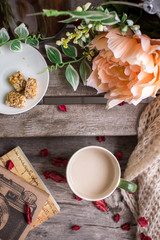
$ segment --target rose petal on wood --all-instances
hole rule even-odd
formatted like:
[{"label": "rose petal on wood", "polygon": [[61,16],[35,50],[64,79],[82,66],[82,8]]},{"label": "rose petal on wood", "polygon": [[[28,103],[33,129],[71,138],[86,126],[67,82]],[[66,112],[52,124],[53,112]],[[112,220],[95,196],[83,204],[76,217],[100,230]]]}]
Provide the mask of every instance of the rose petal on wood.
[{"label": "rose petal on wood", "polygon": [[97,139],[99,142],[105,142],[106,141],[106,137],[104,136],[98,136]]},{"label": "rose petal on wood", "polygon": [[82,198],[78,197],[80,196],[75,195],[75,199],[78,201],[82,201]]},{"label": "rose petal on wood", "polygon": [[107,212],[108,210],[106,202],[104,200],[100,200],[98,201],[93,201],[93,205],[98,209],[104,212]]},{"label": "rose petal on wood", "polygon": [[120,160],[121,162],[123,154],[121,152],[117,152],[116,154],[115,152],[115,156],[119,162]]},{"label": "rose petal on wood", "polygon": [[51,155],[50,154],[47,149],[42,149],[41,152],[41,156],[43,157]]},{"label": "rose petal on wood", "polygon": [[72,230],[76,231],[80,230],[81,226],[75,225],[73,227],[72,225]]},{"label": "rose petal on wood", "polygon": [[115,222],[119,222],[120,218],[120,214],[117,214],[113,217]]},{"label": "rose petal on wood", "polygon": [[59,167],[63,166],[66,167],[68,163],[68,159],[62,158],[55,158],[53,159],[52,160],[52,165]]},{"label": "rose petal on wood", "polygon": [[59,173],[55,171],[50,171],[52,172],[47,171],[43,173],[45,177],[45,179],[51,179],[56,182],[59,183],[66,183],[67,182],[65,177],[63,176]]},{"label": "rose petal on wood", "polygon": [[129,231],[130,229],[130,224],[128,223],[126,223],[122,225],[121,228],[125,231]]}]

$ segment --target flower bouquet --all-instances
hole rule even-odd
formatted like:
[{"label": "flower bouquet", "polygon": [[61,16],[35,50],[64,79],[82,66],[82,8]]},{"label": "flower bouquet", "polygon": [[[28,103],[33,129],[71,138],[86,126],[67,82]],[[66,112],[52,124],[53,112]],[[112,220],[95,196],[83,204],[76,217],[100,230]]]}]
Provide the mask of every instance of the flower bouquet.
[{"label": "flower bouquet", "polygon": [[[160,39],[158,39],[160,26],[159,19],[154,16],[150,19],[145,14],[144,9],[148,9],[146,4],[140,5],[126,2],[108,1],[97,7],[92,7],[90,2],[82,6],[78,6],[75,11],[64,11],[48,10],[44,9],[42,13],[36,13],[50,17],[64,15],[65,17],[64,23],[69,24],[74,24],[74,32],[66,32],[66,37],[56,41],[57,48],[49,45],[45,45],[47,56],[53,65],[47,68],[51,71],[66,66],[65,75],[67,80],[72,86],[75,92],[79,84],[80,77],[85,85],[95,88],[98,93],[104,93],[104,97],[108,99],[107,108],[111,108],[123,102],[131,103],[136,105],[144,99],[150,96],[155,97],[160,87]],[[15,31],[19,38],[9,41],[9,36],[5,28],[0,30],[0,46],[11,41],[11,50],[16,51],[21,49],[21,40],[25,40],[25,43],[34,46],[38,46],[39,39],[44,40],[40,35],[30,36],[25,24],[21,24]],[[62,55],[59,50],[60,46],[62,52],[72,60],[63,63]],[[82,48],[82,55],[77,57],[77,51],[76,44]],[[73,66],[75,62],[80,62],[79,74]],[[70,44],[72,41],[74,45]]]}]

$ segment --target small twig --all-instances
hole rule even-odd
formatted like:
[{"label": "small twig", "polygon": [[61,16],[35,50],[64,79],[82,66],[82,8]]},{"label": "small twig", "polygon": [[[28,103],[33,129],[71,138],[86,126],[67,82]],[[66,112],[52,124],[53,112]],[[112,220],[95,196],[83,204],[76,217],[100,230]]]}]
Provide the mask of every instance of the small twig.
[{"label": "small twig", "polygon": [[81,58],[70,61],[60,64],[53,65],[49,67],[48,67],[43,71],[39,73],[36,74],[41,74],[47,71],[48,69],[50,73],[51,72],[54,70],[57,70],[59,68],[63,68],[65,65],[78,62],[86,58],[86,56],[82,56]]}]

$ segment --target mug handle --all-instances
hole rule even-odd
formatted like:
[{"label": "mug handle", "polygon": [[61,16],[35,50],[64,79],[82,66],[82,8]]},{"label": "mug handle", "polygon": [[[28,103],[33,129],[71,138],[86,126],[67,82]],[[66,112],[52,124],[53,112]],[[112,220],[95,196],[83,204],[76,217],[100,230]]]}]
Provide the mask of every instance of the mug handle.
[{"label": "mug handle", "polygon": [[121,178],[120,177],[120,181],[118,187],[123,189],[127,191],[127,192],[134,193],[136,191],[137,187],[137,185],[136,184],[125,180]]}]

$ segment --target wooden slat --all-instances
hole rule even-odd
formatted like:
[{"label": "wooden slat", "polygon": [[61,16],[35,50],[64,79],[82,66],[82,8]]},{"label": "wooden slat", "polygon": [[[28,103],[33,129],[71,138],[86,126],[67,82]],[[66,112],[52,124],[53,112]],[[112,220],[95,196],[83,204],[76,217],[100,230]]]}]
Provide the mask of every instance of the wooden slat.
[{"label": "wooden slat", "polygon": [[45,97],[44,100],[44,104],[48,105],[53,104],[51,105],[56,104],[85,104],[106,104],[107,101],[108,100],[103,97],[98,96],[96,97],[90,97],[92,96],[84,97],[79,97],[81,96],[77,97],[78,96],[74,97],[73,96],[71,97]]},{"label": "wooden slat", "polygon": [[11,116],[3,115],[0,116],[0,137],[18,137],[49,136],[84,136],[109,135],[113,136],[132,135],[137,135],[137,123],[140,115],[146,105],[144,102],[136,106],[126,104],[122,106],[118,106],[113,108],[109,110],[105,109],[105,104],[101,104],[93,105],[95,104],[76,105],[67,105],[68,112],[63,112],[59,110],[57,106],[53,105],[39,105],[27,112],[23,114]]},{"label": "wooden slat", "polygon": [[[104,213],[95,208],[91,202],[83,201],[80,202],[76,201],[74,195],[69,188],[67,184],[61,183],[56,183],[49,179],[48,180],[44,179],[43,172],[47,170],[56,170],[65,176],[65,170],[63,167],[57,168],[51,164],[51,159],[54,157],[61,157],[70,158],[72,154],[80,148],[90,145],[102,146],[108,149],[114,153],[120,150],[123,154],[123,158],[120,163],[122,169],[123,171],[126,166],[128,159],[136,144],[136,137],[107,137],[106,142],[99,143],[95,137],[53,137],[49,138],[22,138],[24,139],[18,138],[0,139],[0,155],[4,154],[16,146],[19,145],[25,153],[38,173],[57,201],[61,208],[60,213],[30,232],[25,240],[36,240],[34,239],[44,240],[99,240],[103,239],[108,240],[135,240],[136,228],[136,223],[132,215],[122,197],[119,190],[116,190],[113,195],[106,199],[106,202],[108,206],[108,212]],[[51,152],[51,156],[45,157],[40,157],[40,150],[46,148]],[[131,223],[131,230],[127,232],[121,229],[121,225],[127,222]],[[81,230],[78,232],[71,231],[71,227],[76,224],[82,226]],[[121,219],[117,224],[113,220],[113,216],[117,213],[121,214]]]},{"label": "wooden slat", "polygon": [[[105,104],[107,103],[107,99],[100,95],[98,95],[93,97],[94,96],[72,96],[60,97],[62,96],[56,97],[44,97],[43,100],[43,104],[48,105],[53,104],[51,105],[59,104],[57,105],[64,104]],[[151,97],[145,99],[140,103],[149,103],[154,99]]]}]

